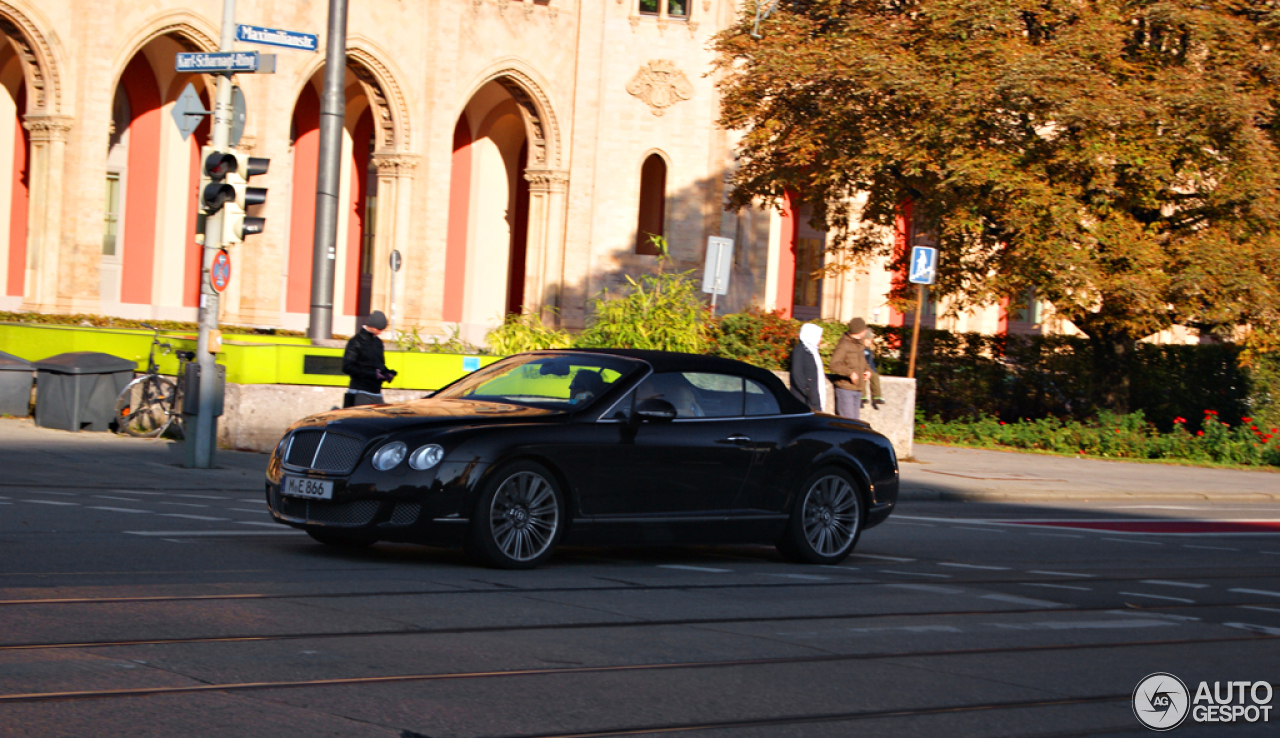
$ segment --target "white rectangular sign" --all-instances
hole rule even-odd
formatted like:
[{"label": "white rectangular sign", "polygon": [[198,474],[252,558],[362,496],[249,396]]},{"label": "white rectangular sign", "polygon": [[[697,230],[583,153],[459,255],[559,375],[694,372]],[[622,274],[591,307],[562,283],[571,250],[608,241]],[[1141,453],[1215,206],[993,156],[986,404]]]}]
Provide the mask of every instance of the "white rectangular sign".
[{"label": "white rectangular sign", "polygon": [[734,244],[733,239],[711,236],[708,241],[702,291],[709,294],[722,295],[727,293],[731,275]]}]

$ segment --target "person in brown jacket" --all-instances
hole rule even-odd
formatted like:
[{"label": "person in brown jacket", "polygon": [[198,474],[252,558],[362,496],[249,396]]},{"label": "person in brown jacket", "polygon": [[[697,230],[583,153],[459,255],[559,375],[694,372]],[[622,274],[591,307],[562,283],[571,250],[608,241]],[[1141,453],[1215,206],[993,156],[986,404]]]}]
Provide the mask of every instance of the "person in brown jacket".
[{"label": "person in brown jacket", "polygon": [[851,419],[859,419],[862,394],[871,373],[865,359],[864,348],[864,339],[868,330],[865,321],[860,317],[856,317],[849,321],[846,332],[842,335],[832,355],[830,367],[835,387],[836,411],[838,415]]}]

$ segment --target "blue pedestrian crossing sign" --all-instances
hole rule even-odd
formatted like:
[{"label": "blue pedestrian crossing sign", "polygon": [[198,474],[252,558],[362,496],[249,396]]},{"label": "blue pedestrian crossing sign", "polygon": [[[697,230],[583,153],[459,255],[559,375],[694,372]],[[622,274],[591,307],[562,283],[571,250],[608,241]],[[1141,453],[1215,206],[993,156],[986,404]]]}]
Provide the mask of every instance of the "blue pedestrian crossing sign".
[{"label": "blue pedestrian crossing sign", "polygon": [[917,246],[912,249],[909,273],[909,282],[915,284],[931,285],[936,282],[937,268],[937,249],[930,247]]}]

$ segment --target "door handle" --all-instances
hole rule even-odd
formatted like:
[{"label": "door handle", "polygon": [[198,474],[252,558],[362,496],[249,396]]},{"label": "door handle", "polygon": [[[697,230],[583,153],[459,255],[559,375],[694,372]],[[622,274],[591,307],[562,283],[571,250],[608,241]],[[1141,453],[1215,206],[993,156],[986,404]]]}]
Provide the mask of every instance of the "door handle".
[{"label": "door handle", "polygon": [[730,436],[722,441],[735,445],[745,445],[751,442],[750,438],[746,436],[738,434]]}]

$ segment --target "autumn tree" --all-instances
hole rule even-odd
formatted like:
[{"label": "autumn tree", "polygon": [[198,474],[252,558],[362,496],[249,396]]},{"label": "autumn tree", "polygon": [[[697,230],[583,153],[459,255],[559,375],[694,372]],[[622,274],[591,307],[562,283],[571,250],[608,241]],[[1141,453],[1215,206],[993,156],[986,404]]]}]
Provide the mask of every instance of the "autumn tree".
[{"label": "autumn tree", "polygon": [[840,247],[862,256],[888,253],[884,233],[909,200],[942,252],[937,294],[952,297],[958,310],[1022,294],[1031,288],[1092,340],[1099,378],[1114,391],[1105,399],[1114,409],[1127,409],[1127,361],[1137,340],[1178,323],[1203,328],[1277,324],[1280,313],[1279,153],[1277,147],[1280,17],[1277,3],[1258,0],[784,0],[756,27],[755,0],[745,0],[742,19],[716,38],[724,126],[743,132],[732,206],[799,192]]}]

